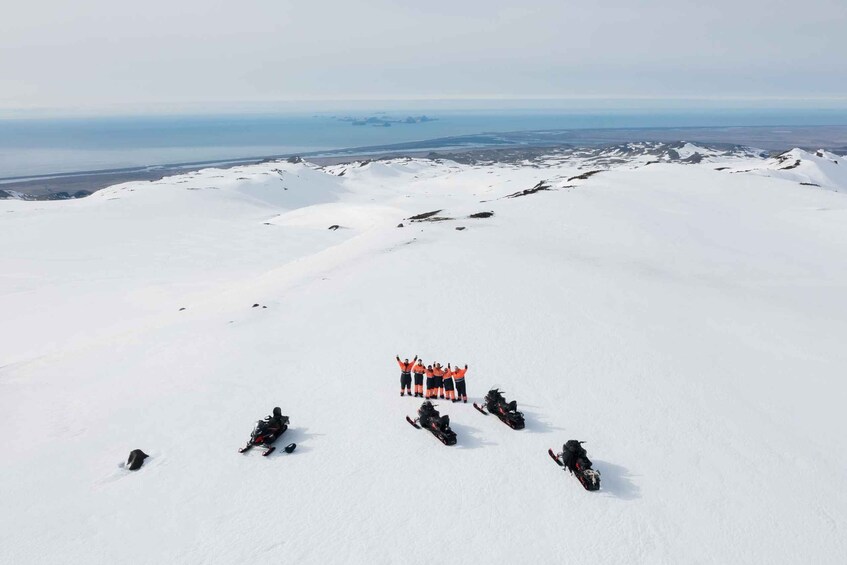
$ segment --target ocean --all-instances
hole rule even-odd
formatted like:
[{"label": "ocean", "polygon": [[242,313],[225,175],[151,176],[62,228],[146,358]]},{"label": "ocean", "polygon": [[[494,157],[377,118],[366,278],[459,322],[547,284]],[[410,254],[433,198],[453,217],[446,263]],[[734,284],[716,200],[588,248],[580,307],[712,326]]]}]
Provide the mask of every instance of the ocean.
[{"label": "ocean", "polygon": [[[510,132],[534,132],[538,143],[555,140],[578,144],[644,138],[681,128],[697,128],[710,133],[711,140],[738,144],[752,138],[739,132],[739,128],[788,127],[785,142],[790,144],[792,127],[847,126],[847,110],[806,110],[596,111],[564,112],[534,111],[448,111],[424,109],[386,112],[345,112],[305,114],[112,117],[49,119],[0,119],[0,182],[72,173],[120,169],[149,168],[300,154],[330,154],[344,150],[365,153],[394,147],[412,149],[498,145],[511,141],[499,134]],[[834,137],[822,133],[819,137],[829,145],[847,144],[841,132]],[[523,136],[520,143],[531,144],[534,136]]]}]

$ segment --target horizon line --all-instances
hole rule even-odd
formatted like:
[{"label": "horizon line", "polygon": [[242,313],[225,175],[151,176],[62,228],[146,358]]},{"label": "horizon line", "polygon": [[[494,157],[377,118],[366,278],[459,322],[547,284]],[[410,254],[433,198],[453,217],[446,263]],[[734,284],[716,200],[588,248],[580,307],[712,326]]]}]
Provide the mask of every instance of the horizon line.
[{"label": "horizon line", "polygon": [[[770,106],[763,109],[810,110],[847,110],[847,96],[787,96],[723,95],[717,96],[587,95],[525,95],[517,96],[495,95],[445,95],[439,96],[298,97],[275,99],[215,101],[134,102],[67,107],[47,106],[0,106],[0,119],[10,119],[40,117],[85,117],[150,115],[159,112],[163,114],[196,114],[210,111],[242,113],[283,111],[314,112],[355,109],[342,107],[344,103],[353,105],[372,104],[467,104],[477,102],[490,105],[499,103],[504,104],[531,103],[535,107],[525,108],[516,106],[476,108],[468,107],[442,109],[479,110],[497,109],[510,110],[601,110],[648,109],[643,107],[629,108],[624,106],[595,108],[585,106],[566,108],[561,104],[624,103],[647,104],[651,103],[706,104],[712,109],[757,109],[749,106],[737,107],[721,107],[714,104],[754,104],[758,102],[767,104],[784,103],[792,105],[786,108]],[[560,105],[553,107],[538,106],[546,102]],[[300,106],[295,111],[291,106]],[[337,105],[331,109],[327,105]]]}]

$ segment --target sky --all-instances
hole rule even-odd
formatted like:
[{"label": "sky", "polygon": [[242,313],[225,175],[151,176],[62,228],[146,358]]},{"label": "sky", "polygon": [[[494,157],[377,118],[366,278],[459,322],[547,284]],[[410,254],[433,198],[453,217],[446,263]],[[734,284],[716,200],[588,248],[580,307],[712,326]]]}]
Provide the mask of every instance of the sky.
[{"label": "sky", "polygon": [[583,104],[587,101],[684,99],[847,107],[847,3],[842,0],[712,0],[705,2],[654,0],[607,1],[535,0],[370,0],[363,2],[328,0],[148,0],[130,3],[111,0],[0,0],[0,111],[119,111],[148,112],[170,108],[211,108],[330,107],[342,101],[382,100],[419,101],[448,100],[459,106],[479,99],[494,105],[529,99],[540,105]]}]

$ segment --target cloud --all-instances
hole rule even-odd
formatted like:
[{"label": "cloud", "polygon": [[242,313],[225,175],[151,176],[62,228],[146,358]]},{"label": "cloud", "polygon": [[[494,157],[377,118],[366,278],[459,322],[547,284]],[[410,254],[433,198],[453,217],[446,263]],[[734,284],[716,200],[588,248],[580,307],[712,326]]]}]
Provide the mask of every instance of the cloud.
[{"label": "cloud", "polygon": [[420,2],[373,0],[365,4],[330,0],[307,2],[277,1],[159,0],[131,4],[102,0],[79,1],[38,0],[4,8],[0,21],[0,108],[100,106],[118,105],[140,108],[145,105],[358,98],[520,97],[805,96],[838,96],[847,91],[847,10],[842,1],[813,0],[800,4],[780,0],[714,1],[703,3],[659,0],[590,2],[473,0]]}]

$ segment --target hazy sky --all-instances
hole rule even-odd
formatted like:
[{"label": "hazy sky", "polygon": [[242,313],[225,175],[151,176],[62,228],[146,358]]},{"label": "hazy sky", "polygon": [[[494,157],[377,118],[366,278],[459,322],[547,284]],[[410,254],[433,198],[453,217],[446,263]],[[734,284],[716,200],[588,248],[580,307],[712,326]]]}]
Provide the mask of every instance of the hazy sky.
[{"label": "hazy sky", "polygon": [[130,2],[111,0],[0,0],[0,109],[67,108],[148,110],[165,107],[258,105],[287,100],[478,98],[648,98],[659,97],[837,99],[847,107],[847,0],[713,0],[694,2],[683,0],[509,0],[370,0],[363,2],[328,0],[149,0]]}]

